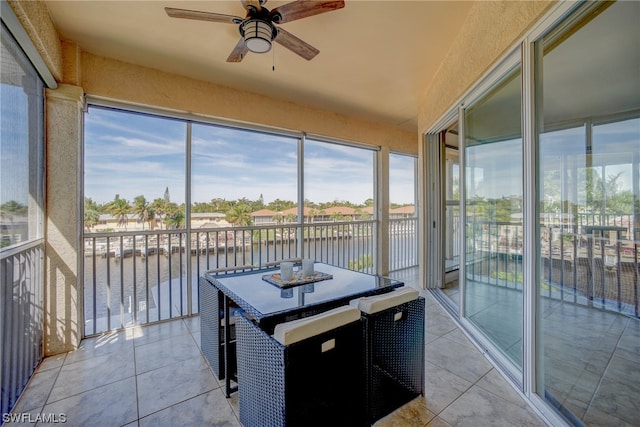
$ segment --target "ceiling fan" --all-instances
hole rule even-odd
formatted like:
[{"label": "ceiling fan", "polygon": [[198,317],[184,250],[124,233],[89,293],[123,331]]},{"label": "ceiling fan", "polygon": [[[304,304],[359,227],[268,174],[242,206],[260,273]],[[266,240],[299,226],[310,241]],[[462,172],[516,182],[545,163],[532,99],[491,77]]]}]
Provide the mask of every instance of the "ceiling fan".
[{"label": "ceiling fan", "polygon": [[246,18],[237,16],[176,8],[164,7],[169,17],[233,24],[238,25],[241,38],[227,59],[227,62],[240,62],[248,51],[256,53],[264,53],[270,51],[273,40],[274,41],[309,61],[318,54],[319,50],[278,26],[280,24],[343,8],[344,0],[331,1],[297,0],[269,10],[263,6],[267,0],[240,0],[246,11]]}]

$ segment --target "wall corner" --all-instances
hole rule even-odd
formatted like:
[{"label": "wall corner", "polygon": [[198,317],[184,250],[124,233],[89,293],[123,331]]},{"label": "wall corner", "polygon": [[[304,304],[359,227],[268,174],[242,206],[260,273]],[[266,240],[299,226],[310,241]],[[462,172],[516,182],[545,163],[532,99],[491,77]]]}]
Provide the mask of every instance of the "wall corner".
[{"label": "wall corner", "polygon": [[82,281],[80,256],[83,252],[80,241],[82,221],[79,217],[81,210],[79,204],[81,188],[81,178],[79,166],[82,150],[82,117],[84,105],[84,94],[81,87],[63,84],[54,90],[46,89],[46,185],[45,276],[45,307],[44,354],[48,356],[72,350],[78,347],[82,336]]}]

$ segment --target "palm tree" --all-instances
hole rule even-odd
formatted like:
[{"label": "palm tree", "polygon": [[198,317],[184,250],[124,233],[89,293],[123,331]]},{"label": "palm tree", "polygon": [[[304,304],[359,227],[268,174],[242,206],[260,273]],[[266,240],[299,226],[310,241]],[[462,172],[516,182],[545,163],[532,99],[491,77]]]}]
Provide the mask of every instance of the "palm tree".
[{"label": "palm tree", "polygon": [[156,198],[150,205],[150,209],[154,212],[154,216],[157,216],[160,223],[162,224],[163,220],[166,216],[169,208],[168,203],[165,199],[160,198]]},{"label": "palm tree", "polygon": [[90,232],[91,228],[98,224],[100,220],[100,213],[95,210],[90,210],[92,209],[88,210],[85,210],[84,215],[84,225],[86,230]]},{"label": "palm tree", "polygon": [[175,211],[166,216],[165,222],[167,229],[178,229],[183,227],[184,223],[184,213],[181,211]]},{"label": "palm tree", "polygon": [[19,216],[28,214],[28,206],[17,202],[13,200],[10,200],[0,206],[1,212],[5,215],[14,215]]},{"label": "palm tree", "polygon": [[164,222],[167,229],[176,229],[181,228],[184,224],[185,218],[184,214],[184,210],[179,207],[176,203],[172,202],[164,202],[164,215],[165,217]]},{"label": "palm tree", "polygon": [[151,207],[151,206],[143,195],[140,195],[134,198],[133,212],[138,215],[138,221],[143,224],[143,231],[144,229],[144,223],[149,221],[153,217],[153,213]]},{"label": "palm tree", "polygon": [[343,215],[339,212],[336,211],[331,214],[330,217],[334,222],[340,221],[343,219]]},{"label": "palm tree", "polygon": [[122,199],[116,196],[115,200],[108,205],[107,211],[112,215],[118,219],[117,227],[124,226],[126,231],[128,220],[128,215],[131,211],[131,207],[129,203],[126,199]]},{"label": "palm tree", "polygon": [[292,223],[296,221],[298,217],[297,214],[290,213],[286,215],[286,220],[288,223]]},{"label": "palm tree", "polygon": [[247,226],[252,225],[251,212],[250,206],[244,203],[239,203],[227,211],[226,216],[226,220],[232,224],[239,226]]},{"label": "palm tree", "polygon": [[309,217],[308,221],[309,223],[313,223],[315,218],[318,214],[318,212],[316,209],[312,208],[309,211]]}]

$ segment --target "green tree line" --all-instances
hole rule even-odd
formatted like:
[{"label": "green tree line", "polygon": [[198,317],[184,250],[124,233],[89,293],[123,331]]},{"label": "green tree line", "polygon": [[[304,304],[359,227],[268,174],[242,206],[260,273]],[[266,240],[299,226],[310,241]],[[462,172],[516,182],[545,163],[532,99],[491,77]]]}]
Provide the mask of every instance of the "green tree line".
[{"label": "green tree line", "polygon": [[[130,202],[116,194],[113,201],[101,204],[94,201],[90,197],[85,197],[84,208],[84,220],[85,228],[89,230],[99,224],[101,214],[108,214],[118,219],[117,226],[126,228],[130,215],[135,215],[139,222],[150,227],[153,220],[166,229],[176,229],[184,227],[185,213],[184,203],[178,204],[170,201],[169,192],[166,188],[163,198],[158,198],[150,202],[142,195],[137,196]],[[276,199],[265,205],[262,194],[257,200],[242,198],[235,200],[227,200],[223,198],[215,198],[208,202],[195,202],[192,206],[191,213],[223,213],[229,223],[240,226],[248,226],[253,225],[251,213],[259,210],[266,209],[278,212],[293,208],[297,205],[296,201]],[[323,215],[325,209],[338,206],[353,207],[357,212],[361,209],[374,204],[373,199],[366,199],[363,204],[357,204],[347,201],[335,200],[331,202],[317,203],[305,200],[305,206],[312,209],[312,215]],[[298,217],[294,214],[283,215],[277,213],[274,217],[278,223],[295,221]],[[330,216],[335,220],[343,220],[347,218],[335,213]],[[361,218],[369,217],[364,213],[360,213]],[[399,207],[403,205],[392,205],[392,207]]]}]

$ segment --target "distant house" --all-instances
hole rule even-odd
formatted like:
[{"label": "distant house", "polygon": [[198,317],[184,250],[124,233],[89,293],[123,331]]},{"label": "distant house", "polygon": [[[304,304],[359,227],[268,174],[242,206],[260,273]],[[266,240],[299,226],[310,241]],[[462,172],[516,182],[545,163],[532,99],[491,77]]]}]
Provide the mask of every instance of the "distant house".
[{"label": "distant house", "polygon": [[[284,218],[284,219],[286,223],[286,218],[292,216],[290,215],[294,215],[297,219],[298,211],[298,207],[293,207],[280,212],[279,212]],[[304,221],[307,222],[309,217],[310,219],[313,209],[308,207],[303,207],[303,211]]]},{"label": "distant house", "polygon": [[[99,217],[99,223],[90,229],[94,232],[115,231],[125,231],[152,230],[165,227],[160,222],[158,218],[154,218],[144,223],[140,222],[137,214],[128,214],[126,226],[122,225],[118,225],[119,220],[118,217],[108,214],[101,214]],[[206,228],[225,227],[230,225],[225,219],[226,214],[220,213],[191,213],[191,228]]]},{"label": "distant house", "polygon": [[205,228],[226,227],[231,225],[225,220],[226,215],[223,213],[191,213],[191,228]]},{"label": "distant house", "polygon": [[[374,217],[374,207],[371,206],[359,208],[354,208],[346,206],[335,206],[330,208],[320,209],[304,207],[304,223],[317,222],[328,222],[352,220],[370,219]],[[291,222],[288,218],[297,218],[298,212],[298,207],[291,208],[278,212],[267,209],[263,209],[253,212],[251,215],[254,225],[265,225]],[[415,214],[415,207],[412,205],[390,210],[390,218],[413,218]]]},{"label": "distant house", "polygon": [[[127,217],[126,225],[118,225],[119,221],[119,218],[110,214],[101,214],[99,217],[99,222],[90,230],[95,232],[108,231],[140,230],[143,230],[143,224],[139,223],[137,214],[128,214]],[[144,224],[144,229],[155,228],[155,220],[152,220],[151,226],[147,223]]]},{"label": "distant house", "polygon": [[390,209],[390,216],[389,214],[390,219],[411,218],[415,217],[415,207],[412,205],[407,205],[409,206],[405,206],[393,209]]},{"label": "distant house", "polygon": [[252,220],[254,225],[273,224],[275,221],[275,217],[277,214],[277,212],[272,210],[266,209],[262,209],[251,213]]},{"label": "distant house", "polygon": [[365,214],[372,218],[374,217],[374,207],[372,206],[366,206],[368,207],[361,208],[360,211],[363,214]]},{"label": "distant house", "polygon": [[357,218],[356,209],[350,207],[344,206],[333,206],[335,207],[326,208],[321,210],[317,210],[317,214],[314,218],[314,222],[323,222],[339,220],[352,220]]},{"label": "distant house", "polygon": [[9,245],[17,244],[28,239],[29,229],[28,217],[25,215],[14,215],[0,218],[0,233],[2,240],[0,244],[0,247],[11,246]]}]

